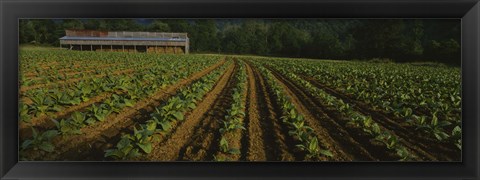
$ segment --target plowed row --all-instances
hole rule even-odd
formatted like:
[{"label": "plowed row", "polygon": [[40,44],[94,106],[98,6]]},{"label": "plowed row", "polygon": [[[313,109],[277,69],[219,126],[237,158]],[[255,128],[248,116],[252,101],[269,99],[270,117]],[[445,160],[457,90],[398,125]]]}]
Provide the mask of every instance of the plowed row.
[{"label": "plowed row", "polygon": [[[22,150],[21,155],[25,160],[56,161],[72,160],[79,161],[94,161],[117,160],[105,155],[105,151],[116,147],[123,135],[130,134],[141,124],[146,122],[157,107],[161,107],[168,99],[180,93],[181,88],[190,86],[201,78],[214,71],[226,66],[213,88],[204,95],[195,107],[184,114],[184,120],[173,122],[171,130],[158,134],[158,139],[153,141],[151,153],[141,153],[137,157],[122,159],[129,161],[216,161],[221,150],[221,140],[224,135],[219,131],[233,101],[233,91],[238,82],[235,78],[241,66],[245,68],[247,76],[246,90],[243,99],[245,114],[243,121],[243,128],[234,135],[229,135],[230,145],[238,148],[239,152],[230,156],[235,161],[304,161],[308,153],[298,148],[298,139],[290,135],[288,126],[282,122],[282,105],[277,103],[272,87],[267,83],[268,79],[259,69],[258,65],[247,59],[223,58],[214,65],[202,70],[135,103],[133,107],[127,107],[117,114],[110,114],[105,121],[89,126],[83,127],[80,135],[58,135],[51,141],[55,148],[53,153],[35,149]],[[322,161],[396,161],[400,158],[395,152],[387,150],[385,145],[372,140],[371,136],[360,129],[349,125],[349,120],[337,110],[328,106],[300,85],[272,67],[264,66],[274,75],[274,79],[286,93],[300,114],[304,116],[306,126],[311,127],[313,136],[317,138],[319,148],[328,150],[333,156],[318,156],[313,160]],[[459,153],[451,146],[439,143],[434,143],[428,138],[417,138],[418,134],[411,128],[402,125],[393,117],[373,110],[361,102],[355,100],[306,76],[301,76],[306,80],[318,88],[348,103],[355,105],[355,110],[371,117],[384,129],[399,137],[399,142],[415,157],[413,161],[453,161],[461,159]],[[112,93],[103,93],[88,101],[56,113],[57,117],[65,117],[75,111],[84,109],[91,104],[104,101]],[[36,118],[32,124],[41,129],[53,128],[53,124],[45,118]],[[20,123],[20,134],[21,140],[29,139],[32,135],[28,125]],[[43,84],[29,87],[21,87],[20,91],[46,86],[51,84]],[[72,69],[58,69],[69,73],[76,74]],[[35,77],[37,73],[27,72],[26,77]],[[81,72],[92,72],[94,69],[86,68]],[[77,79],[71,79],[59,84],[77,81]],[[127,70],[118,73],[132,73]]]}]

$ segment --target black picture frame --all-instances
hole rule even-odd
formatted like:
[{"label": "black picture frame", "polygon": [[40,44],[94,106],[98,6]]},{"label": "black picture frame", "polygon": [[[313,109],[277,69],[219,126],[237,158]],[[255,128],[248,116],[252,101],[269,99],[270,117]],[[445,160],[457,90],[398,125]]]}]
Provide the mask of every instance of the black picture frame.
[{"label": "black picture frame", "polygon": [[[433,179],[437,180],[458,179],[480,179],[480,162],[479,158],[480,146],[479,139],[480,121],[480,73],[479,53],[480,47],[480,4],[478,0],[303,0],[299,1],[289,0],[196,0],[171,0],[155,1],[145,0],[141,1],[127,0],[122,1],[68,0],[0,0],[1,24],[0,35],[0,73],[0,179],[177,179]],[[255,163],[251,162],[214,163],[206,162],[140,162],[136,163],[130,162],[18,162],[17,124],[18,82],[18,18],[158,18],[168,18],[462,18],[462,87],[463,147],[462,162],[442,162],[438,163],[428,162],[419,163],[367,162],[328,162],[324,163],[302,162]]]}]

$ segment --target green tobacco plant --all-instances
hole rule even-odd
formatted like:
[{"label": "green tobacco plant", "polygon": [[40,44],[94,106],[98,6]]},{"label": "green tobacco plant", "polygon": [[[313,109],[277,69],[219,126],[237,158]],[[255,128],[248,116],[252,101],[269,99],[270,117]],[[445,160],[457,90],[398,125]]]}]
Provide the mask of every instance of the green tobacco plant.
[{"label": "green tobacco plant", "polygon": [[294,122],[293,122],[289,125],[293,126],[293,130],[289,130],[288,134],[301,142],[302,142],[306,141],[310,139],[313,132],[313,129],[310,127],[305,125],[304,122],[305,121],[296,121]]},{"label": "green tobacco plant", "polygon": [[33,101],[33,103],[30,107],[33,113],[38,117],[42,115],[46,115],[48,111],[60,111],[61,109],[55,102],[51,97],[47,96],[43,96],[43,93],[39,92],[29,98]]},{"label": "green tobacco plant", "polygon": [[223,156],[217,156],[213,155],[213,160],[219,162],[229,161],[229,159],[227,157]]},{"label": "green tobacco plant", "polygon": [[231,132],[238,129],[246,130],[242,123],[243,122],[241,122],[237,120],[232,120],[230,121],[222,121],[222,128],[219,129],[220,133],[225,134],[223,133],[230,132]]},{"label": "green tobacco plant", "polygon": [[342,113],[343,112],[347,114],[351,114],[353,110],[353,108],[347,103],[345,103],[341,100],[339,101],[340,105],[339,109]]},{"label": "green tobacco plant", "polygon": [[48,152],[53,152],[55,148],[55,146],[51,143],[52,139],[58,135],[58,131],[54,130],[49,130],[42,133],[38,133],[36,129],[32,127],[31,129],[32,131],[32,139],[28,139],[23,142],[20,149],[24,150],[28,149],[41,150]]},{"label": "green tobacco plant", "polygon": [[135,103],[135,100],[134,99],[130,99],[126,97],[122,96],[120,96],[120,102],[124,103],[123,104],[123,107],[133,107]]},{"label": "green tobacco plant", "polygon": [[22,86],[24,87],[29,86],[35,83],[35,81],[33,80],[29,80],[31,79],[25,78],[25,77],[22,73],[20,77],[20,79],[19,77],[21,83],[21,87]]},{"label": "green tobacco plant", "polygon": [[406,148],[402,146],[403,147],[397,147],[396,150],[396,154],[401,158],[400,161],[407,161],[414,160],[414,156],[410,154],[410,153]]},{"label": "green tobacco plant", "polygon": [[227,110],[227,115],[225,116],[225,120],[223,121],[222,122],[223,127],[219,130],[221,134],[228,132],[235,131],[233,130],[240,129],[245,130],[245,128],[243,125],[242,121],[244,116],[245,116],[245,112],[243,111],[241,107],[239,107],[235,104],[232,104],[232,105],[231,109]]},{"label": "green tobacco plant", "polygon": [[396,136],[389,134],[391,133],[385,132],[375,137],[375,141],[376,140],[385,144],[388,149],[395,149],[397,147],[398,143],[398,138]]},{"label": "green tobacco plant", "polygon": [[201,99],[203,95],[206,91],[203,87],[199,86],[199,84],[195,84],[191,86],[193,87],[187,88],[181,91],[181,95],[182,99],[187,100],[191,100],[185,105],[191,109],[193,109],[196,107],[195,102],[196,104],[196,100]]},{"label": "green tobacco plant", "polygon": [[101,122],[103,122],[106,118],[108,115],[112,113],[112,109],[111,111],[106,104],[102,104],[98,105],[92,104],[92,106],[88,109],[90,112],[91,113],[90,116],[92,116],[97,120]]},{"label": "green tobacco plant", "polygon": [[[290,71],[280,67],[274,67],[280,69],[280,73],[285,75],[290,78],[296,83],[306,89],[315,97],[319,98],[319,100],[328,106],[339,110],[342,114],[350,119],[350,120],[347,124],[360,128],[365,132],[375,137],[377,141],[384,143],[387,147],[389,149],[396,152],[401,159],[399,160],[410,160],[416,158],[409,153],[407,149],[398,143],[398,137],[390,134],[387,132],[383,132],[379,125],[369,116],[365,116],[362,114],[353,110],[352,106],[318,88],[314,87],[307,81],[297,76]],[[370,98],[378,98],[379,95],[368,92],[363,87],[362,91],[357,91],[357,86],[348,85],[351,94],[356,94],[360,97],[366,98],[367,99],[363,102],[370,103]],[[342,80],[348,78],[344,76],[337,79],[333,79],[331,84],[338,86],[351,82]],[[414,116],[411,109],[404,108],[402,112],[404,117],[408,119]],[[394,101],[395,107],[401,107],[403,103]],[[405,99],[411,98],[411,96],[402,96]],[[303,144],[303,149],[307,149],[307,145]],[[289,119],[289,117],[285,115],[284,119]],[[322,78],[324,76],[317,76],[318,78]],[[368,82],[364,80],[361,84]],[[288,104],[283,106],[288,107]],[[356,79],[352,81],[358,81]],[[357,92],[359,93],[352,93]]]},{"label": "green tobacco plant", "polygon": [[70,95],[69,93],[65,92],[61,92],[57,90],[52,90],[50,94],[49,94],[58,104],[65,105],[77,105],[81,103],[81,101],[79,97],[75,97]]},{"label": "green tobacco plant", "polygon": [[219,147],[221,151],[225,153],[228,152],[229,148],[228,142],[226,138],[224,137],[222,137],[220,141],[220,143]]},{"label": "green tobacco plant", "polygon": [[128,91],[128,87],[130,86],[130,80],[127,78],[124,77],[119,79],[115,82],[115,85],[114,90],[119,90]]},{"label": "green tobacco plant", "polygon": [[25,104],[21,102],[19,104],[19,114],[20,120],[24,122],[29,123],[31,122],[31,118],[29,114],[27,113],[29,113],[29,109],[28,105]]},{"label": "green tobacco plant", "polygon": [[124,160],[139,156],[142,152],[147,153],[151,153],[152,149],[152,142],[156,139],[154,135],[156,127],[156,123],[152,122],[148,122],[150,123],[140,125],[140,131],[135,126],[133,134],[127,134],[123,136],[116,146],[116,149],[110,149],[105,151],[105,157],[111,157],[111,158]]},{"label": "green tobacco plant", "polygon": [[171,127],[171,123],[174,121],[180,121],[184,120],[184,116],[182,111],[183,107],[183,104],[181,103],[181,99],[177,97],[175,97],[169,100],[166,105],[160,108],[155,108],[155,112],[151,114],[152,119],[151,121],[156,123],[156,124],[160,125],[159,127],[164,131],[168,131]]},{"label": "green tobacco plant", "polygon": [[314,137],[302,144],[297,145],[295,146],[307,152],[306,157],[306,159],[310,159],[320,157],[318,156],[323,155],[329,157],[333,157],[333,155],[330,151],[326,150],[323,150],[319,147],[318,140],[316,137]]},{"label": "green tobacco plant", "polygon": [[455,145],[458,149],[462,150],[462,131],[460,127],[461,126],[456,126],[452,131],[450,136],[451,140]]},{"label": "green tobacco plant", "polygon": [[129,100],[133,100],[134,101],[140,99],[144,93],[143,92],[141,86],[132,86],[127,92],[127,97]]},{"label": "green tobacco plant", "polygon": [[93,89],[93,87],[89,84],[85,82],[82,81],[78,83],[76,87],[77,89],[76,97],[78,97],[84,102],[88,101],[91,93],[92,93]]},{"label": "green tobacco plant", "polygon": [[229,144],[227,138],[223,137],[222,137],[220,141],[219,147],[221,152],[231,154],[240,154],[240,150],[238,149],[233,148],[229,148]]},{"label": "green tobacco plant", "polygon": [[59,130],[59,134],[66,135],[78,134],[82,134],[80,130],[80,126],[77,125],[68,120],[63,119],[59,121],[52,119],[52,120],[56,126],[56,128]]},{"label": "green tobacco plant", "polygon": [[[132,158],[140,155],[143,153],[150,153],[152,150],[152,142],[159,138],[154,134],[160,132],[170,130],[172,122],[184,120],[184,116],[183,113],[189,108],[195,108],[188,104],[191,103],[194,96],[187,96],[190,98],[183,99],[181,94],[169,99],[161,108],[156,106],[155,111],[151,115],[151,119],[140,125],[140,131],[135,126],[133,134],[125,134],[117,144],[115,149],[106,150],[104,156],[116,159],[121,159],[123,160]],[[119,98],[115,96],[112,101],[106,103],[109,107],[113,107]],[[214,77],[210,74],[203,77],[198,83],[205,83],[205,80],[211,79]],[[205,89],[210,89],[214,81],[211,81],[210,86],[197,86]],[[216,77],[219,77],[219,71],[214,71]]]},{"label": "green tobacco plant", "polygon": [[121,102],[122,100],[122,99],[119,95],[115,94],[113,94],[110,98],[104,101],[104,105],[105,103],[109,108],[112,111],[118,113],[126,106],[126,104]]},{"label": "green tobacco plant", "polygon": [[60,132],[60,134],[68,135],[75,134],[81,134],[80,128],[85,127],[85,124],[89,122],[88,121],[87,117],[84,113],[80,112],[77,111],[77,112],[72,113],[71,117],[67,119],[68,120],[63,119],[59,121],[53,119],[52,121],[54,122],[57,128]]},{"label": "green tobacco plant", "polygon": [[139,149],[134,148],[134,146],[131,141],[129,137],[125,136],[123,136],[116,146],[116,149],[109,149],[105,151],[105,153],[104,157],[112,157],[110,158],[125,160],[131,158],[136,157],[140,155]]},{"label": "green tobacco plant", "polygon": [[132,138],[130,135],[130,140],[132,140],[142,151],[146,153],[150,153],[152,149],[152,143],[153,139],[152,135],[153,135],[156,129],[156,124],[154,123],[147,123],[146,125],[142,125],[140,130],[137,130],[134,126],[134,135]]},{"label": "green tobacco plant", "polygon": [[[240,66],[239,70],[235,76],[237,83],[233,90],[232,97],[233,101],[230,108],[226,110],[226,114],[224,119],[220,121],[223,126],[218,130],[222,135],[219,145],[220,151],[225,153],[234,154],[241,154],[240,150],[233,148],[229,148],[227,139],[225,135],[226,133],[231,132],[235,133],[235,131],[239,129],[242,130],[246,130],[243,124],[243,120],[245,116],[244,105],[242,102],[242,97],[245,86],[244,82],[246,82],[246,74],[244,66]],[[223,161],[229,159],[222,156],[220,160],[214,156],[214,159],[218,161]]]},{"label": "green tobacco plant", "polygon": [[304,118],[302,114],[298,113],[295,107],[288,96],[285,93],[278,83],[276,81],[274,77],[269,70],[259,65],[259,69],[266,75],[268,84],[272,89],[277,100],[278,104],[281,104],[282,115],[281,118],[283,123],[287,124],[290,130],[289,135],[297,139],[301,143],[295,146],[307,153],[305,159],[308,160],[317,158],[322,155],[329,157],[334,156],[330,151],[321,149],[319,145],[318,140],[315,136],[312,136],[313,129],[309,127],[304,125]]},{"label": "green tobacco plant", "polygon": [[444,121],[439,120],[437,116],[435,115],[438,113],[433,113],[432,119],[430,123],[428,124],[426,123],[417,127],[417,129],[421,129],[426,132],[434,136],[437,140],[441,141],[445,139],[449,138],[449,136],[445,131],[443,127],[451,125],[451,123],[447,121],[444,120]]}]

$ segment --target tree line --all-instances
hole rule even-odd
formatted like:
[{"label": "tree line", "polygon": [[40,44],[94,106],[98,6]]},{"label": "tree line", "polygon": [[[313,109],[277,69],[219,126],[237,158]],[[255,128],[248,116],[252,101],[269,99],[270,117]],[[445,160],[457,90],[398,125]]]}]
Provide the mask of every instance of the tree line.
[{"label": "tree line", "polygon": [[207,53],[223,53],[274,56],[315,58],[328,59],[389,60],[399,62],[426,61],[440,62],[455,65],[461,65],[460,45],[461,31],[460,20],[452,19],[21,19],[19,29],[20,36],[19,40],[21,44],[29,43],[47,45],[58,46],[60,37],[65,35],[65,29],[78,29],[124,31],[187,32],[190,39],[190,52]]}]

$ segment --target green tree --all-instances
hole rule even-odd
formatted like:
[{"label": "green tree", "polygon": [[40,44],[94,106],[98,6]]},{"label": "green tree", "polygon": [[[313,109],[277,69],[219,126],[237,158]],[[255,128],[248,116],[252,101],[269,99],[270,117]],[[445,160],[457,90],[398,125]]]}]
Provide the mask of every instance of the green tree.
[{"label": "green tree", "polygon": [[196,20],[194,25],[193,28],[194,30],[190,39],[192,49],[199,52],[219,52],[220,45],[220,41],[217,27],[215,21],[211,19],[207,20],[202,19],[200,20]]},{"label": "green tree", "polygon": [[79,19],[66,19],[64,20],[63,20],[62,24],[62,28],[67,29],[85,29],[84,27],[84,23]]},{"label": "green tree", "polygon": [[166,23],[161,20],[155,20],[150,24],[148,25],[147,29],[148,31],[157,32],[170,32],[170,29],[169,24]]},{"label": "green tree", "polygon": [[145,27],[138,23],[133,19],[106,19],[105,22],[108,30],[113,31],[140,31],[145,30]]},{"label": "green tree", "polygon": [[306,19],[284,20],[251,19],[161,19],[150,21],[134,19],[21,19],[19,23],[19,42],[41,44],[58,45],[58,38],[65,35],[64,29],[81,29],[123,31],[152,31],[175,32],[187,32],[190,39],[191,52],[223,52],[241,54],[249,54],[320,58],[339,59],[359,59],[388,58],[397,61],[413,61],[426,60],[458,65],[460,64],[460,40],[461,28],[459,20],[446,19],[409,19],[405,20],[397,19],[350,20],[338,19]]},{"label": "green tree", "polygon": [[170,31],[175,32],[189,32],[190,30],[190,24],[187,20],[183,19],[167,19],[163,21],[166,23],[167,23],[170,29]]},{"label": "green tree", "polygon": [[102,19],[89,19],[84,22],[84,27],[85,29],[94,30],[108,30],[108,26],[106,20]]},{"label": "green tree", "polygon": [[310,39],[310,35],[307,31],[295,28],[292,24],[287,21],[280,21],[276,22],[272,22],[269,33],[270,51],[274,54],[288,56],[300,56],[302,52],[302,49],[306,43],[307,44]]}]

